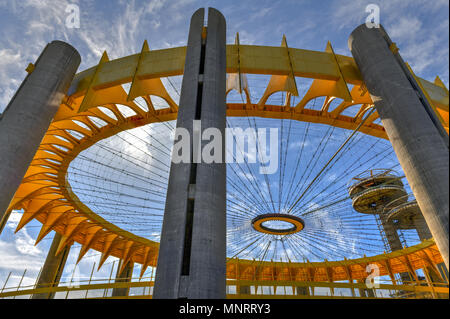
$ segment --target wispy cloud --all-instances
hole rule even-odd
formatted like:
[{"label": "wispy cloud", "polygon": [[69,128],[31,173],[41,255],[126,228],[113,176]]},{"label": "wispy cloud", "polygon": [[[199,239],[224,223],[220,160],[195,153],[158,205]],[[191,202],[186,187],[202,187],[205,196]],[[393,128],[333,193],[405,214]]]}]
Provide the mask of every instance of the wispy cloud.
[{"label": "wispy cloud", "polygon": [[[380,9],[380,22],[386,29],[391,38],[396,42],[404,59],[411,64],[414,71],[420,76],[433,80],[436,75],[441,76],[448,87],[448,71],[449,65],[448,52],[448,20],[449,1],[443,0],[434,1],[418,0],[412,1],[392,0],[346,0],[333,3],[332,20],[338,29],[349,34],[357,26],[364,23],[369,13],[365,11],[367,5],[373,3],[378,5]],[[340,45],[336,51],[340,53],[348,54],[348,49],[344,46]]]}]

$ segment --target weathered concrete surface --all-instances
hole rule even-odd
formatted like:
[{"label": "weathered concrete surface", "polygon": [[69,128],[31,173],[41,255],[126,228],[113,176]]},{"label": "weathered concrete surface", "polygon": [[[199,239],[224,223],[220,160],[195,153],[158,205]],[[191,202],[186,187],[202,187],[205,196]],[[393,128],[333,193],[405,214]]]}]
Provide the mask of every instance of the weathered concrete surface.
[{"label": "weathered concrete surface", "polygon": [[449,152],[446,141],[441,134],[419,98],[418,94],[409,81],[405,72],[390,49],[384,33],[379,29],[375,28],[369,29],[365,25],[361,25],[353,31],[349,39],[349,47],[361,72],[363,78],[405,174],[426,221],[448,268],[449,244],[448,246],[449,222]]},{"label": "weathered concrete surface", "polygon": [[[202,130],[212,127],[219,129],[222,134],[222,163],[173,163],[171,167],[156,275],[153,298],[226,298],[226,167],[224,161],[225,148],[224,137],[226,118],[226,25],[224,17],[216,9],[208,8],[208,25],[206,35],[202,46],[202,33],[204,17],[204,9],[200,9],[194,13],[191,20],[186,59],[180,99],[177,127],[187,129],[192,139],[196,140],[193,127],[193,120],[201,120]],[[191,162],[194,156],[191,142]],[[203,146],[208,142],[202,142]]]},{"label": "weathered concrete surface", "polygon": [[419,237],[420,240],[423,241],[432,238],[432,235],[426,222],[423,216],[424,215],[422,215],[415,217],[414,222],[415,228]]},{"label": "weathered concrete surface", "polygon": [[[127,263],[127,264],[121,273],[120,272],[121,267],[122,265],[122,261],[118,264],[118,268],[115,281],[116,283],[125,282],[131,282],[132,274],[133,276],[134,263],[130,262]],[[112,295],[113,297],[124,296],[128,296],[130,288],[113,288]]]},{"label": "weathered concrete surface", "polygon": [[[176,164],[172,163],[171,165],[161,237],[153,298],[167,298],[174,299],[178,298],[183,258],[183,253],[186,218],[188,192],[190,180],[191,163],[181,163]],[[204,9],[198,9],[191,18],[185,63],[184,73],[182,82],[177,123],[177,128],[186,128],[191,135],[193,130],[192,125],[196,108],[197,98],[197,90],[199,78],[201,47],[201,34],[204,18]]]},{"label": "weathered concrete surface", "polygon": [[[419,239],[422,241],[432,238],[432,235],[429,229],[423,216],[424,215],[418,215],[414,220],[415,229],[416,229]],[[430,281],[435,283],[444,282],[440,275],[439,270],[436,269],[431,267],[426,267],[426,271],[425,275],[427,276],[428,274]]]},{"label": "weathered concrete surface", "polygon": [[[208,26],[205,53],[205,63],[203,81],[203,91],[201,117],[203,129],[212,127],[220,130],[222,138],[222,162],[207,164],[202,162],[197,166],[192,243],[188,293],[188,298],[226,298],[226,165],[224,160],[225,150],[226,102],[226,27],[225,18],[216,9],[208,8]],[[203,140],[202,146],[209,142]]]},{"label": "weathered concrete surface", "polygon": [[[397,230],[395,226],[391,221],[387,221],[385,215],[384,217],[382,213],[380,216],[381,223],[387,240],[391,251],[401,250],[403,247],[399,236]],[[413,281],[412,276],[408,273],[400,273],[400,277],[402,281],[402,282],[406,283],[412,281]]]},{"label": "weathered concrete surface", "polygon": [[386,220],[383,215],[380,215],[380,218],[384,233],[388,242],[391,251],[401,250],[403,247],[397,232],[397,230],[395,226],[392,222]]},{"label": "weathered concrete surface", "polygon": [[59,41],[53,41],[47,45],[35,64],[34,71],[27,76],[3,113],[0,122],[0,225],[4,225],[8,216],[6,211],[32,160],[54,116],[57,111],[79,65],[81,61],[79,53],[69,44]]},{"label": "weathered concrete surface", "polygon": [[[63,272],[66,261],[70,251],[70,245],[67,245],[57,256],[56,253],[59,245],[61,241],[62,237],[59,233],[55,233],[53,240],[44,264],[38,279],[37,278],[37,283],[36,288],[56,287],[59,283]],[[53,299],[55,294],[53,293],[44,293],[32,295],[32,299]]]}]

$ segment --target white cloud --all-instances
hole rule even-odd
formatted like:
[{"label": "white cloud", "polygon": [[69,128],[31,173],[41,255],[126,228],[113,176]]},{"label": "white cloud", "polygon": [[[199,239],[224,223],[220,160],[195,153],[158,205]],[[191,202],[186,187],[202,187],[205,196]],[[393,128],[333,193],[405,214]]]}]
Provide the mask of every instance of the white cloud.
[{"label": "white cloud", "polygon": [[419,32],[422,27],[422,22],[416,17],[402,17],[394,23],[390,28],[391,29],[390,36],[394,38],[409,38],[414,37],[414,35],[418,32]]},{"label": "white cloud", "polygon": [[[15,245],[17,252],[25,255],[34,256],[40,256],[44,253],[35,245],[35,240],[29,235],[26,225],[19,232],[15,234]],[[6,227],[14,232],[22,216],[22,213],[16,210],[13,210],[8,219]]]},{"label": "white cloud", "polygon": [[7,227],[13,230],[16,228],[20,220],[22,215],[20,211],[16,210],[12,210],[11,214],[10,215],[6,224]]},{"label": "white cloud", "polygon": [[26,227],[24,227],[16,234],[16,238],[15,242],[17,250],[21,253],[25,255],[35,256],[39,256],[43,254],[43,253],[39,248],[35,246],[35,240],[29,235]]},{"label": "white cloud", "polygon": [[145,11],[150,14],[156,14],[167,2],[167,0],[152,0],[151,2],[150,0],[147,6]]},{"label": "white cloud", "polygon": [[21,60],[21,56],[20,52],[14,52],[13,50],[9,49],[2,49],[4,50],[0,50],[0,72],[1,76],[5,76],[1,73],[4,73],[6,67],[10,67],[15,64]]},{"label": "white cloud", "polygon": [[[357,26],[364,23],[369,13],[364,12],[366,7],[370,2],[380,6],[380,21],[392,39],[400,49],[400,53],[418,75],[432,81],[436,75],[440,75],[446,84],[448,80],[448,16],[442,16],[441,12],[448,12],[449,2],[445,0],[434,1],[418,0],[414,1],[392,0],[346,0],[335,2],[332,17],[333,24],[337,26],[339,30],[344,30],[349,33]],[[339,47],[335,50],[340,53],[348,52],[347,47],[342,51]]]},{"label": "white cloud", "polygon": [[20,81],[16,78],[12,78],[11,75],[14,72],[18,65],[24,66],[23,69],[25,69],[25,65],[24,59],[21,54],[20,50],[6,49],[2,49],[0,52],[0,82],[2,83],[2,87],[0,87],[0,113],[2,110],[2,106],[5,108],[14,94],[16,87],[19,87]]},{"label": "white cloud", "polygon": [[[44,259],[44,255],[37,254],[30,249],[30,243],[19,239],[14,242],[6,242],[0,239],[0,256],[3,256],[0,259],[0,269],[3,269],[11,271],[22,271],[25,269],[33,271],[38,271],[42,265]],[[21,247],[23,242],[25,246]]]},{"label": "white cloud", "polygon": [[250,15],[250,18],[251,20],[260,19],[264,17],[270,13],[270,12],[274,9],[270,7],[267,7],[263,8],[257,8],[254,13]]}]

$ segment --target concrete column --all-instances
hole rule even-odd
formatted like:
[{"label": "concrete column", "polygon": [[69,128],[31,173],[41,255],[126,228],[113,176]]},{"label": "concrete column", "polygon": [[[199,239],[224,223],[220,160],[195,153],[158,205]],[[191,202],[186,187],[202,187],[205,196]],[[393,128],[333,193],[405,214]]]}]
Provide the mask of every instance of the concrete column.
[{"label": "concrete column", "polygon": [[[56,253],[62,238],[60,234],[55,232],[55,236],[54,237],[50,248],[44,264],[38,279],[36,287],[39,288],[54,287],[58,286],[61,277],[63,272],[66,261],[70,251],[70,245],[67,245],[57,256]],[[56,293],[42,293],[32,295],[32,299],[53,299]]]},{"label": "concrete column", "polygon": [[[358,288],[359,293],[360,297],[367,298],[374,298],[375,296],[374,290],[373,289],[365,288]],[[360,280],[357,282],[361,283],[365,283],[365,280]]]},{"label": "concrete column", "polygon": [[414,82],[406,72],[401,60],[389,48],[390,40],[385,32],[380,28],[369,29],[365,25],[361,25],[353,31],[349,39],[349,47],[354,57],[386,131],[428,226],[448,268],[449,263],[449,159],[448,138],[443,137],[439,126],[434,120],[426,103],[420,98],[421,94],[414,86]]},{"label": "concrete column", "polygon": [[[403,249],[403,246],[399,237],[397,230],[395,226],[392,222],[387,221],[385,217],[382,215],[380,215],[380,220],[391,251],[394,251]],[[412,281],[411,275],[408,273],[400,273],[400,277],[403,283],[404,282],[408,282]]]},{"label": "concrete column", "polygon": [[[352,297],[356,297],[355,290],[353,287],[351,289],[350,287]],[[353,279],[349,279],[349,283],[353,285],[354,284]]]},{"label": "concrete column", "polygon": [[[358,288],[360,298],[361,297],[367,297],[366,292],[364,288]],[[364,283],[364,281],[357,281],[360,283]]]},{"label": "concrete column", "polygon": [[[226,166],[224,162],[225,152],[226,96],[226,23],[221,13],[213,8],[208,8],[208,27],[203,33],[204,9],[197,10],[192,17],[190,27],[184,72],[178,113],[177,128],[186,128],[191,137],[191,163],[172,163],[170,173],[155,282],[153,298],[226,298]],[[193,128],[193,120],[201,120],[202,129],[216,128],[221,132],[222,148],[221,163],[194,163],[192,159],[197,159],[195,151],[198,147],[199,134]],[[202,141],[202,147],[209,141]]]},{"label": "concrete column", "polygon": [[81,61],[79,53],[69,44],[59,41],[54,41],[46,46],[35,64],[34,70],[26,77],[6,108],[0,120],[0,225],[4,225],[9,215],[6,211],[32,160],[42,140],[70,85],[74,75]]},{"label": "concrete column", "polygon": [[441,264],[437,264],[437,267],[439,271],[441,276],[448,285],[449,282],[449,274],[448,270],[445,266],[444,263],[439,263]]},{"label": "concrete column", "polygon": [[373,289],[365,289],[366,295],[368,298],[375,298],[375,293]]},{"label": "concrete column", "polygon": [[[429,229],[423,216],[419,216],[414,219],[414,223],[420,240],[423,241],[432,238],[432,235]],[[428,268],[424,269],[425,276],[428,276],[430,281],[434,283],[440,283],[444,281],[440,278],[440,274],[436,272],[436,270],[430,267],[426,267]]]},{"label": "concrete column", "polygon": [[[414,219],[414,224],[418,235],[420,240],[423,241],[432,238],[432,235],[424,218],[421,214]],[[440,278],[440,275],[436,270],[431,267],[426,267],[426,269],[423,269],[424,273],[428,280],[429,280],[433,283],[440,283],[444,281]]]},{"label": "concrete column", "polygon": [[237,293],[241,294],[245,294],[247,295],[251,294],[251,287],[249,286],[238,286],[239,292]]},{"label": "concrete column", "polygon": [[310,295],[309,287],[302,286],[298,286],[297,285],[296,290],[297,295],[308,296]]},{"label": "concrete column", "polygon": [[425,220],[423,216],[419,216],[414,219],[414,224],[418,235],[420,240],[423,241],[432,238],[432,235]]},{"label": "concrete column", "polygon": [[387,239],[391,251],[401,250],[403,247],[395,225],[391,222],[387,221],[383,216],[384,215],[380,215],[380,219],[383,229],[385,235]]},{"label": "concrete column", "polygon": [[[132,276],[133,275],[134,263],[130,262],[127,263],[127,264],[121,273],[120,274],[120,270],[122,266],[122,259],[118,266],[117,273],[115,281],[115,283],[126,282],[131,282]],[[112,295],[114,297],[124,296],[128,296],[130,288],[113,288]]]},{"label": "concrete column", "polygon": [[366,294],[365,289],[362,288],[358,288],[360,298],[361,297],[367,297]]}]

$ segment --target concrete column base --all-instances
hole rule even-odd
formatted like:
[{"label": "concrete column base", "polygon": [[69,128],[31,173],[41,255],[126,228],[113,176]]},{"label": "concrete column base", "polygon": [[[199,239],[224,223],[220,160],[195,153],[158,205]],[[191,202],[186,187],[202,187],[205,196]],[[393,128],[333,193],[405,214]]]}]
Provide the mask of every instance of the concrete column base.
[{"label": "concrete column base", "polygon": [[[59,254],[60,255],[55,255],[61,241],[62,237],[59,233],[55,233],[52,243],[43,267],[39,276],[36,287],[38,288],[55,287],[59,284],[70,249],[69,245],[64,248]],[[55,295],[54,293],[44,293],[32,295],[31,299],[53,299]]]},{"label": "concrete column base", "polygon": [[[130,262],[129,261],[123,270],[122,273],[119,273],[122,266],[122,260],[119,264],[115,281],[116,283],[125,282],[131,282],[132,276],[133,275],[134,263]],[[124,296],[128,296],[130,288],[113,288],[112,295],[114,297]]]},{"label": "concrete column base", "polygon": [[296,287],[296,293],[297,295],[308,296],[310,295],[310,292],[309,287],[303,287],[305,286],[299,287],[300,286]]}]

